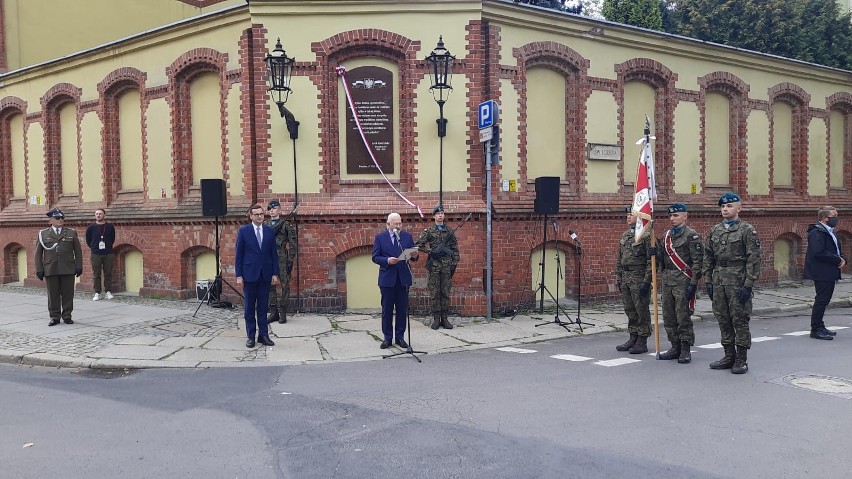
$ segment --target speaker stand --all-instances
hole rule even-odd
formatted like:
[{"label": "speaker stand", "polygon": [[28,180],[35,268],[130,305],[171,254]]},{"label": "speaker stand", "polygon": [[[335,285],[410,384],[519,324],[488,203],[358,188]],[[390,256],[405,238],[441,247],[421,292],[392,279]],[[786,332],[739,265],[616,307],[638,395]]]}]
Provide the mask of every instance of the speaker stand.
[{"label": "speaker stand", "polygon": [[195,318],[202,304],[206,301],[208,305],[212,302],[211,292],[214,288],[218,289],[219,293],[216,299],[217,304],[221,302],[221,291],[223,283],[236,293],[241,299],[244,299],[243,294],[238,291],[235,287],[222,277],[220,267],[220,249],[219,226],[219,216],[217,215],[214,220],[215,232],[215,250],[216,276],[212,286],[208,288],[205,298],[201,300],[192,316]]}]

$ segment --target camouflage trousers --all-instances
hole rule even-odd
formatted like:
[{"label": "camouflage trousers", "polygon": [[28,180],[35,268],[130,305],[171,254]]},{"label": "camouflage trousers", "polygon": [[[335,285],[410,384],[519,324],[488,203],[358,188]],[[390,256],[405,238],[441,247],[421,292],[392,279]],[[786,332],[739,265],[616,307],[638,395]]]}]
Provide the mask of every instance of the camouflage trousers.
[{"label": "camouflage trousers", "polygon": [[270,314],[276,314],[272,311],[277,311],[277,315],[284,316],[288,306],[290,294],[290,282],[291,276],[286,269],[286,264],[282,264],[279,277],[280,281],[280,286],[273,286],[270,291],[269,302]]},{"label": "camouflage trousers", "polygon": [[686,296],[686,291],[691,281],[681,273],[677,272],[683,279],[667,278],[663,280],[662,291],[662,308],[664,325],[668,339],[674,346],[686,341],[691,347],[695,341],[693,322],[691,318],[693,311],[689,309],[689,300]]},{"label": "camouflage trousers", "polygon": [[752,299],[748,300],[745,304],[741,304],[738,298],[741,286],[715,284],[712,301],[712,309],[720,328],[722,345],[734,345],[750,348],[751,344],[751,336],[749,326],[750,315],[752,311]]},{"label": "camouflage trousers", "polygon": [[625,271],[621,288],[622,299],[625,312],[628,318],[628,332],[631,334],[637,334],[641,336],[650,336],[651,332],[651,319],[649,307],[650,301],[650,295],[646,296],[642,296],[639,291],[644,279],[644,272],[631,277],[628,272]]},{"label": "camouflage trousers", "polygon": [[448,313],[450,302],[450,293],[452,285],[452,276],[449,267],[445,267],[433,266],[429,273],[427,286],[429,291],[431,302],[431,310],[433,314]]}]

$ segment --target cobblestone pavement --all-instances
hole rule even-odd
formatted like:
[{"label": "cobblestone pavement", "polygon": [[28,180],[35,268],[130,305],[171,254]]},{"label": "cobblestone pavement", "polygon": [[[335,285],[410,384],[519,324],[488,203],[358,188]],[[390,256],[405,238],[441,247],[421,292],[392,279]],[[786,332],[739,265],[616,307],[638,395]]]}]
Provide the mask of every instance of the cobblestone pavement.
[{"label": "cobblestone pavement", "polygon": [[[91,292],[78,292],[75,298],[74,324],[49,327],[44,289],[2,284],[0,292],[0,362],[47,366],[111,368],[263,366],[329,361],[373,360],[399,349],[380,350],[381,333],[379,311],[350,311],[333,314],[300,313],[291,315],[287,324],[272,323],[269,327],[276,346],[247,349],[241,308],[213,308],[203,303],[195,316],[198,301],[164,300],[117,294],[113,300],[91,301]],[[581,329],[576,323],[578,316],[577,303],[565,300],[558,316],[551,302],[540,315],[536,311],[486,321],[483,317],[451,317],[456,328],[433,330],[427,327],[430,318],[411,316],[411,345],[430,354],[526,344],[576,335],[620,331],[626,327],[626,318],[619,304],[580,304]],[[814,291],[811,283],[789,283],[778,287],[755,291],[753,316],[765,319],[778,312],[810,309]],[[838,284],[831,307],[849,307],[852,302],[852,281],[845,279]],[[694,319],[714,321],[709,300],[699,297]]]}]

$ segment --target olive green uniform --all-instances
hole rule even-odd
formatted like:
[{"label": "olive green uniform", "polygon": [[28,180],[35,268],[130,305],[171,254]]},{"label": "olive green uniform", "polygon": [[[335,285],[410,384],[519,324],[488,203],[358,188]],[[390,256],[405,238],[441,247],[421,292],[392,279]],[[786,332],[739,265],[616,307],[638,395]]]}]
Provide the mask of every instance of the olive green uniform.
[{"label": "olive green uniform", "polygon": [[270,316],[268,320],[270,322],[280,318],[286,318],[286,313],[289,302],[291,274],[297,253],[296,238],[295,230],[289,221],[280,218],[267,220],[265,223],[275,230],[275,240],[278,252],[280,273],[279,277],[281,285],[281,292],[279,295],[277,286],[272,287],[269,301],[270,311]]},{"label": "olive green uniform", "polygon": [[757,232],[753,226],[741,220],[737,220],[726,227],[726,221],[711,227],[705,246],[703,272],[706,283],[713,285],[712,307],[721,331],[721,345],[728,346],[736,345],[748,349],[751,345],[751,336],[749,328],[749,322],[752,309],[752,301],[750,297],[745,303],[741,303],[738,297],[742,287],[752,288],[759,276],[761,255],[760,244]]},{"label": "olive green uniform", "polygon": [[650,246],[650,231],[645,233],[638,244],[634,244],[635,238],[635,228],[630,228],[622,234],[616,258],[616,280],[621,293],[625,312],[628,317],[628,332],[643,337],[650,337],[651,327],[651,320],[649,307],[650,301],[650,295],[641,295],[640,289],[644,283],[651,284],[651,273],[650,258],[647,251]]},{"label": "olive green uniform", "polygon": [[428,284],[431,301],[431,308],[433,315],[438,315],[445,320],[449,312],[450,296],[452,281],[460,256],[456,237],[452,229],[445,225],[434,224],[422,232],[416,243],[418,249],[427,253],[429,257],[426,262],[426,267],[429,273]]},{"label": "olive green uniform", "polygon": [[676,234],[671,230],[667,233],[671,240],[672,248],[692,274],[691,277],[681,271],[670,256],[666,247],[666,236],[657,246],[658,254],[660,258],[662,293],[662,306],[664,325],[669,340],[674,346],[685,342],[692,346],[695,342],[693,323],[691,318],[693,311],[690,307],[691,300],[687,295],[687,290],[690,285],[697,289],[698,281],[702,274],[704,249],[701,237],[695,230],[683,225]]},{"label": "olive green uniform", "polygon": [[73,308],[75,274],[82,271],[82,253],[81,244],[77,233],[73,228],[62,227],[58,236],[52,227],[40,231],[36,240],[35,257],[36,272],[43,275],[47,286],[49,315],[51,320],[71,320]]}]

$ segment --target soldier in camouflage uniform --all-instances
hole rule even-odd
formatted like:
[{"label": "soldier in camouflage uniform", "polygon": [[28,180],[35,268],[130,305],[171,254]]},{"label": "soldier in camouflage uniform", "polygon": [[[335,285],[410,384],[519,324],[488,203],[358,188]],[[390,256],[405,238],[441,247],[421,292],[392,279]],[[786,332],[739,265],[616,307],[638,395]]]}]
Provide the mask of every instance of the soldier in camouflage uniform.
[{"label": "soldier in camouflage uniform", "polygon": [[694,303],[699,278],[701,277],[703,264],[703,244],[700,235],[685,224],[689,214],[687,206],[681,203],[674,203],[668,209],[672,228],[667,231],[658,250],[658,263],[661,269],[663,319],[668,338],[672,345],[670,349],[660,354],[659,358],[663,360],[677,359],[680,364],[691,363],[691,347],[694,343],[695,339],[691,316],[694,311]]},{"label": "soldier in camouflage uniform", "polygon": [[703,272],[708,295],[712,300],[713,311],[718,321],[721,333],[721,340],[725,353],[723,358],[710,364],[711,369],[731,369],[733,374],[742,374],[748,371],[747,352],[751,345],[751,337],[749,329],[750,314],[752,310],[752,289],[760,273],[760,244],[756,228],[738,218],[741,207],[741,199],[736,193],[726,193],[718,200],[723,221],[710,229],[705,247]]},{"label": "soldier in camouflage uniform", "polygon": [[295,229],[289,221],[280,217],[280,201],[273,200],[268,203],[268,212],[270,219],[265,223],[273,228],[279,257],[281,293],[279,294],[277,288],[273,285],[270,297],[268,323],[277,321],[281,324],[287,323],[287,309],[289,301],[291,274],[297,253]]},{"label": "soldier in camouflage uniform", "polygon": [[427,253],[428,257],[426,267],[429,273],[428,281],[433,317],[431,329],[435,330],[442,326],[446,329],[453,329],[452,325],[448,319],[450,294],[452,283],[452,278],[455,272],[460,257],[456,238],[454,232],[444,223],[445,213],[442,205],[437,205],[433,211],[435,224],[426,229],[420,236],[416,243],[418,249]]},{"label": "soldier in camouflage uniform", "polygon": [[635,244],[635,230],[636,218],[632,213],[632,207],[628,206],[625,210],[627,214],[627,223],[629,228],[621,237],[616,259],[616,275],[617,285],[621,293],[625,311],[628,317],[628,327],[629,337],[628,341],[615,347],[619,351],[627,351],[631,354],[639,354],[648,352],[647,339],[650,334],[651,321],[649,308],[651,285],[651,273],[649,249],[650,245],[650,230],[646,231],[641,238],[638,244]]}]

